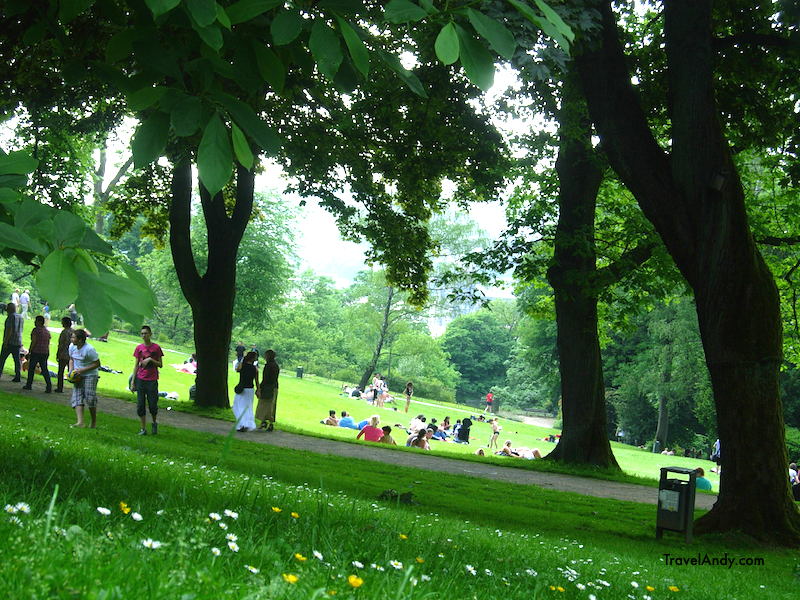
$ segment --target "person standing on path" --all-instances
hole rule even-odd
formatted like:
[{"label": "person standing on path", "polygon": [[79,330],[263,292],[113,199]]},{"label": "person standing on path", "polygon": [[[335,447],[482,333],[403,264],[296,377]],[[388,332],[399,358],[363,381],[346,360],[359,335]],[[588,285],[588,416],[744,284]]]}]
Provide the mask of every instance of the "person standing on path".
[{"label": "person standing on path", "polygon": [[74,386],[71,398],[71,405],[76,411],[76,422],[73,427],[85,428],[84,417],[85,408],[89,409],[91,419],[90,428],[96,428],[96,415],[97,397],[96,390],[99,377],[98,372],[101,363],[97,352],[91,345],[86,342],[86,332],[82,329],[75,329],[72,334],[72,342],[69,347],[69,370]]},{"label": "person standing on path", "polygon": [[242,361],[237,368],[240,375],[240,379],[234,390],[235,392],[234,401],[232,409],[236,420],[237,431],[242,432],[250,431],[256,429],[255,420],[253,414],[253,408],[254,396],[259,385],[258,371],[254,364],[257,357],[257,353],[251,351],[244,356]]},{"label": "person standing on path", "polygon": [[0,374],[3,371],[7,357],[10,353],[14,362],[15,374],[12,382],[21,382],[21,376],[20,351],[22,344],[22,337],[24,322],[21,316],[16,311],[16,304],[11,302],[6,305],[7,318],[5,322],[3,335],[2,350],[0,350]]},{"label": "person standing on path", "polygon": [[236,359],[234,368],[238,370],[239,365],[242,363],[244,355],[246,349],[242,341],[239,341],[238,345],[235,348]]},{"label": "person standing on path", "polygon": [[276,418],[276,408],[278,393],[278,380],[280,368],[275,359],[277,354],[271,349],[264,352],[265,363],[262,374],[262,379],[259,400],[256,412],[256,419],[261,421],[260,428],[269,431],[273,431]]},{"label": "person standing on path", "polygon": [[40,366],[41,372],[46,384],[46,393],[52,393],[52,384],[48,364],[49,350],[51,335],[45,326],[45,320],[43,316],[35,316],[35,325],[31,332],[31,342],[29,350],[27,383],[22,389],[31,390],[35,373],[36,365]]},{"label": "person standing on path", "polygon": [[26,289],[20,296],[19,300],[21,308],[21,315],[23,319],[27,319],[28,309],[29,311],[30,299],[29,290]]},{"label": "person standing on path", "polygon": [[137,435],[146,435],[147,409],[149,409],[152,421],[151,429],[153,436],[158,433],[157,415],[158,411],[158,387],[159,369],[163,366],[162,362],[163,352],[159,345],[151,341],[152,331],[148,325],[142,325],[140,332],[143,342],[136,347],[133,353],[135,360],[133,373],[131,377],[131,391],[137,393],[137,413],[141,422],[141,427]]},{"label": "person standing on path", "polygon": [[63,317],[61,321],[63,329],[59,336],[58,341],[57,353],[58,371],[56,392],[60,393],[63,392],[64,373],[69,365],[69,349],[73,332],[72,325],[72,320],[68,317]]}]

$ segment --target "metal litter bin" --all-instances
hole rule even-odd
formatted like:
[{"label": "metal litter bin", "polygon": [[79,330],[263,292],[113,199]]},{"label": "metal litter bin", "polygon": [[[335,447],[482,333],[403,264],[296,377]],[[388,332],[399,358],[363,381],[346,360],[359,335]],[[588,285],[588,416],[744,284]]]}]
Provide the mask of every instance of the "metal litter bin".
[{"label": "metal litter bin", "polygon": [[299,378],[303,378],[304,371],[304,367],[302,366],[300,366],[296,368],[296,377]]},{"label": "metal litter bin", "polygon": [[[697,475],[695,470],[676,467],[665,467],[661,469],[658,497],[656,538],[661,539],[664,530],[674,531],[684,533],[686,542],[692,542],[693,521]],[[689,475],[689,480],[668,477],[670,473],[674,474]]]}]

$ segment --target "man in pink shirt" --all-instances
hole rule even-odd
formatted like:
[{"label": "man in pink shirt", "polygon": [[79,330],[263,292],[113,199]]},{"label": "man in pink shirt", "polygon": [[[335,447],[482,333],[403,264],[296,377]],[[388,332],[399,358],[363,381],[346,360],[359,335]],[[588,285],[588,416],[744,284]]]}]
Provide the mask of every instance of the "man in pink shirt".
[{"label": "man in pink shirt", "polygon": [[158,369],[162,367],[163,352],[159,345],[151,341],[152,332],[149,326],[143,324],[140,334],[144,343],[138,345],[134,351],[135,362],[130,384],[131,391],[137,393],[137,413],[141,421],[141,428],[138,435],[146,435],[146,400],[152,419],[152,434],[156,435],[158,431],[157,419],[158,405]]},{"label": "man in pink shirt", "polygon": [[35,372],[37,366],[39,366],[46,385],[46,393],[52,393],[52,386],[48,362],[51,335],[45,326],[44,320],[44,316],[35,316],[35,326],[31,332],[31,344],[29,350],[28,372],[27,383],[22,389],[31,390]]}]

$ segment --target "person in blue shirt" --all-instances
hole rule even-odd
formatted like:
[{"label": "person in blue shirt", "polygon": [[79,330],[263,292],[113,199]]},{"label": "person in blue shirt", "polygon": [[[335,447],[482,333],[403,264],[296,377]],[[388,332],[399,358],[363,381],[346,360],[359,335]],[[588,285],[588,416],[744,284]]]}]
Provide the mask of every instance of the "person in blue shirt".
[{"label": "person in blue shirt", "polygon": [[705,478],[704,468],[699,467],[695,469],[697,475],[696,480],[696,489],[711,491],[712,489],[712,483],[709,479]]},{"label": "person in blue shirt", "polygon": [[368,420],[370,419],[366,419],[361,421],[356,425],[356,427],[359,431],[368,425],[370,421]]},{"label": "person in blue shirt", "polygon": [[338,426],[353,429],[358,429],[358,428],[353,419],[346,411],[342,411]]}]

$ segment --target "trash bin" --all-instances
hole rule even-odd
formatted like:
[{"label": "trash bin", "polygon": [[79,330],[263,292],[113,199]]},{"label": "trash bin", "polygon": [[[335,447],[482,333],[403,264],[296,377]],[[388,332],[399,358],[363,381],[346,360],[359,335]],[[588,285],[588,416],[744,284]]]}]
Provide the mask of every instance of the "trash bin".
[{"label": "trash bin", "polygon": [[[693,516],[694,511],[697,474],[695,470],[676,467],[662,467],[661,471],[658,495],[656,539],[661,539],[664,529],[684,533],[687,544],[692,541]],[[688,475],[688,480],[668,477],[670,473],[675,474]]]},{"label": "trash bin", "polygon": [[296,369],[296,377],[299,378],[303,378],[304,371],[304,367],[302,366],[298,366]]},{"label": "trash bin", "polygon": [[653,448],[652,452],[657,454],[661,451],[660,442],[659,440],[654,440],[653,444]]}]

